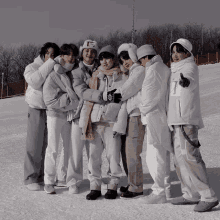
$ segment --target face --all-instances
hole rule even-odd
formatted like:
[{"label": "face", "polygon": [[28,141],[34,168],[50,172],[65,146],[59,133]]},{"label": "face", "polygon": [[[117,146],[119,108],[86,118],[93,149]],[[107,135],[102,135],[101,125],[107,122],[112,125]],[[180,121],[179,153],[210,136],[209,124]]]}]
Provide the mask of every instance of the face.
[{"label": "face", "polygon": [[131,59],[126,60],[121,57],[120,59],[121,59],[123,67],[129,70],[134,63]]},{"label": "face", "polygon": [[148,59],[148,56],[144,58],[142,58],[139,60],[141,64],[141,65],[145,67],[146,63],[150,61],[150,59]]},{"label": "face", "polygon": [[87,48],[83,50],[82,54],[83,60],[86,64],[91,65],[92,65],[96,56],[96,50],[95,50],[91,48]]},{"label": "face", "polygon": [[114,60],[111,58],[105,59],[107,58],[102,58],[104,59],[100,60],[101,66],[106,70],[108,70],[112,68],[114,64]]},{"label": "face", "polygon": [[45,55],[45,59],[44,62],[46,62],[49,58],[54,59],[54,49],[53,48],[49,48],[46,53]]},{"label": "face", "polygon": [[61,58],[63,58],[64,62],[67,63],[73,64],[75,61],[76,57],[74,56],[72,50],[69,55],[61,55]]},{"label": "face", "polygon": [[175,62],[175,63],[180,61],[186,58],[187,58],[187,54],[183,53],[180,53],[176,51],[176,46],[173,47],[172,56],[173,62]]}]

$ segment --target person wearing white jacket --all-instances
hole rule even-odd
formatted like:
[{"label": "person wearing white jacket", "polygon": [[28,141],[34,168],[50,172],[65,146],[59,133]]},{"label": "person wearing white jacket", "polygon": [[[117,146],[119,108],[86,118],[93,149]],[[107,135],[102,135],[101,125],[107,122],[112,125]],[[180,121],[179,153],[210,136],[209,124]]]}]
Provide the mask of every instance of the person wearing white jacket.
[{"label": "person wearing white jacket", "polygon": [[24,163],[24,183],[29,190],[40,190],[40,185],[43,181],[44,177],[44,160],[45,152],[47,145],[47,131],[46,110],[46,106],[43,100],[43,84],[55,65],[54,58],[59,55],[59,47],[54,43],[48,42],[43,45],[40,51],[40,55],[36,58],[33,63],[29,64],[25,69],[24,76],[28,86],[25,96],[25,100],[29,106],[28,111],[27,135],[26,144],[25,156]]},{"label": "person wearing white jacket", "polygon": [[171,44],[170,48],[172,57],[170,85],[169,103],[168,110],[168,124],[172,132],[172,136],[174,149],[174,162],[177,174],[181,183],[183,195],[172,200],[171,204],[178,205],[197,204],[193,210],[197,212],[203,212],[210,211],[211,209],[219,204],[218,200],[214,192],[210,187],[205,164],[203,160],[199,149],[200,145],[198,138],[198,130],[204,127],[201,115],[200,105],[199,84],[199,74],[198,67],[195,63],[192,52],[192,44],[186,39],[181,38]]},{"label": "person wearing white jacket", "polygon": [[125,69],[129,70],[129,76],[128,80],[124,83],[122,87],[117,90],[114,95],[115,100],[127,101],[128,125],[127,124],[126,141],[125,148],[127,161],[128,175],[128,187],[121,187],[120,189],[122,193],[120,198],[132,198],[143,195],[143,178],[142,161],[140,155],[142,151],[145,129],[141,121],[141,114],[139,109],[141,100],[141,90],[143,81],[145,76],[144,67],[139,64],[137,58],[137,46],[133,44],[129,43],[129,44],[126,43],[121,45],[118,49],[118,55],[120,64],[122,64]]},{"label": "person wearing white jacket", "polygon": [[67,44],[63,44],[60,49],[61,56],[58,57],[54,60],[58,61],[58,64],[55,64],[54,69],[48,77],[43,87],[43,96],[45,103],[47,107],[47,116],[48,138],[48,144],[45,157],[44,180],[45,184],[44,189],[48,194],[55,194],[54,183],[55,185],[56,171],[56,160],[58,152],[59,142],[61,136],[63,141],[64,155],[64,168],[67,169],[69,148],[70,140],[70,130],[71,126],[67,119],[67,112],[70,110],[76,110],[78,106],[79,102],[78,97],[72,88],[70,79],[66,73],[72,70],[74,66],[75,59],[78,54],[78,49],[76,46],[74,50],[73,45]]},{"label": "person wearing white jacket", "polygon": [[167,122],[167,111],[169,91],[169,81],[171,73],[170,69],[164,64],[162,59],[160,55],[156,55],[154,48],[150,45],[146,44],[137,49],[137,53],[138,59],[141,63],[142,66],[145,66],[145,78],[142,87],[142,92],[140,109],[141,113],[141,119],[144,126],[145,124],[145,131],[147,139],[147,145],[146,162],[150,173],[154,181],[152,188],[151,186],[152,192],[148,197],[143,199],[143,202],[149,204],[158,204],[167,202],[166,197],[165,183],[168,192],[169,192],[170,186],[169,180],[170,174],[170,154],[169,152],[173,150],[171,144],[171,136]]}]

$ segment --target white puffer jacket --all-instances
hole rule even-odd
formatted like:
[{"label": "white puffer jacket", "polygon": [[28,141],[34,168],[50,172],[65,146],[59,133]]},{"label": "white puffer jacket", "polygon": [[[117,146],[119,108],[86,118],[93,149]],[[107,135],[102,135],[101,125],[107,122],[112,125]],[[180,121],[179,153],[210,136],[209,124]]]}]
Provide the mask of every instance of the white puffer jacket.
[{"label": "white puffer jacket", "polygon": [[[194,125],[198,126],[199,129],[204,127],[203,120],[202,120],[200,104],[199,83],[199,73],[198,66],[195,64],[193,55],[176,63],[172,63],[171,66],[170,90],[169,100],[168,117],[168,125],[172,131],[172,125],[182,125],[187,124]],[[190,81],[190,85],[184,88],[179,85],[180,77],[180,73]]]},{"label": "white puffer jacket", "polygon": [[145,71],[145,77],[142,88],[142,93],[140,109],[141,113],[141,119],[143,124],[147,126],[147,143],[155,145],[161,145],[167,150],[172,152],[171,141],[171,136],[167,122],[167,111],[169,92],[169,81],[171,73],[170,69],[164,64],[160,56],[158,55],[151,59],[147,64],[146,62]]},{"label": "white puffer jacket", "polygon": [[129,72],[129,76],[128,80],[124,83],[122,87],[117,90],[116,93],[121,93],[122,97],[122,101],[128,100],[127,101],[127,111],[129,115],[133,110],[134,110],[139,108],[141,101],[141,90],[142,86],[145,76],[145,68],[137,63],[134,63],[130,69]]},{"label": "white puffer jacket", "polygon": [[55,62],[54,60],[50,58],[44,63],[40,56],[36,57],[38,58],[35,58],[34,62],[28,65],[25,69],[24,75],[25,79],[28,84],[28,87],[25,96],[25,100],[28,104],[30,107],[38,109],[46,109],[46,106],[43,100],[43,85],[48,75],[52,70],[54,66]]}]

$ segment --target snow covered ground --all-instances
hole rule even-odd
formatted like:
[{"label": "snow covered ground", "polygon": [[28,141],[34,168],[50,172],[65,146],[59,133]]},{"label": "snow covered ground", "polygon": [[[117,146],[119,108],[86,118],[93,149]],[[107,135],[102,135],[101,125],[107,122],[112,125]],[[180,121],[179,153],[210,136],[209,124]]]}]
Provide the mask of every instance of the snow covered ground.
[{"label": "snow covered ground", "polygon": [[[57,188],[57,195],[48,195],[44,191],[32,192],[27,190],[23,184],[23,162],[26,136],[27,110],[28,109],[23,97],[17,97],[0,100],[0,200],[0,220],[63,220],[82,220],[90,219],[99,220],[108,219],[106,220],[118,219],[122,220],[147,219],[151,220],[170,219],[176,220],[187,219],[220,219],[220,207],[215,208],[212,212],[200,214],[193,211],[193,206],[174,206],[170,203],[158,205],[144,205],[137,199],[126,200],[118,198],[113,201],[109,201],[103,198],[93,201],[88,201],[84,198],[89,191],[89,183],[87,179],[87,160],[84,153],[84,180],[80,189],[80,194],[74,195],[68,195],[68,188]],[[200,71],[200,87],[202,114],[204,118],[205,128],[199,131],[200,142],[202,145],[201,150],[209,175],[210,182],[220,201],[220,143],[220,64],[213,64],[199,67]],[[145,159],[145,155],[146,146],[144,146],[142,155],[144,175],[144,195],[147,196],[147,190],[152,184],[152,180],[148,172]],[[171,162],[172,172],[172,191],[175,197],[181,195],[179,182],[173,167],[173,162]],[[103,156],[103,174],[106,175],[107,165],[104,153]],[[121,185],[127,185],[125,174],[121,180]],[[103,196],[106,191],[106,185],[103,185],[102,190]]]}]

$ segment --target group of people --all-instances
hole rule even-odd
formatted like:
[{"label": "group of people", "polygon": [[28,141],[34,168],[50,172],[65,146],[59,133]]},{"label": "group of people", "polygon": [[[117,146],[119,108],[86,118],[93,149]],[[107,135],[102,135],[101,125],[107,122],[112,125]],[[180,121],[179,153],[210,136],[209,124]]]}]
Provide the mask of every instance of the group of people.
[{"label": "group of people", "polygon": [[[167,202],[167,198],[171,198],[170,185],[170,154],[173,154],[176,171],[180,181],[183,195],[172,199],[171,203],[175,205],[196,204],[194,211],[201,212],[209,211],[220,203],[208,182],[206,167],[199,150],[198,129],[203,128],[200,106],[199,85],[199,72],[192,53],[192,44],[186,39],[181,38],[170,45],[171,59],[171,69],[165,65],[160,55],[156,53],[152,45],[146,44],[139,48],[131,43],[124,43],[115,51],[111,45],[107,45],[100,50],[96,41],[86,40],[79,50],[75,44],[63,44],[60,48],[54,43],[48,42],[41,48],[40,55],[30,64],[25,68],[24,77],[28,84],[28,88],[26,92],[26,101],[29,106],[28,113],[27,136],[24,166],[24,183],[29,190],[40,190],[40,186],[44,185],[45,192],[49,194],[56,194],[54,186],[68,186],[70,195],[79,193],[80,184],[83,179],[83,150],[85,146],[88,160],[88,178],[90,182],[90,193],[86,195],[86,200],[95,200],[101,196],[102,175],[101,170],[103,149],[105,149],[108,163],[108,171],[109,179],[105,199],[115,199],[118,195],[117,190],[122,172],[120,164],[121,159],[128,181],[128,185],[120,187],[121,194],[119,198],[136,198],[143,195],[143,175],[141,155],[144,142],[147,144],[146,160],[150,175],[154,181],[151,192],[148,196],[140,198],[145,204],[159,204]],[[56,163],[61,136],[62,146],[58,167],[56,170]]]}]

